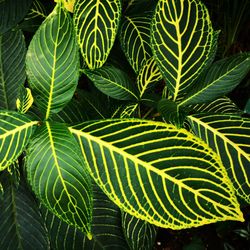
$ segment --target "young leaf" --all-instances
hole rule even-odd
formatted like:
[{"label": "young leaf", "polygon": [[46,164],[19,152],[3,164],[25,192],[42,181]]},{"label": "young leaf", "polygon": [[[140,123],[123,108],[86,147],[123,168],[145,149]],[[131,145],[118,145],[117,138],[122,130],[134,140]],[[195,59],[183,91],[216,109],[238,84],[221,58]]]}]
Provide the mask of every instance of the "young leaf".
[{"label": "young leaf", "polygon": [[111,249],[115,249],[128,250],[128,248],[122,231],[121,222],[121,218],[120,209],[112,202],[108,198],[97,186],[98,185],[94,184],[93,189],[93,217],[92,228],[93,238],[90,240],[87,239],[85,235],[76,228],[72,227],[60,220],[53,214],[43,206],[41,206],[41,210],[47,226],[49,232],[51,245],[53,249],[68,250],[80,250],[85,249],[90,250]]},{"label": "young leaf", "polygon": [[28,148],[26,168],[29,182],[36,195],[42,203],[62,220],[76,227],[80,230],[90,236],[91,221],[92,219],[92,196],[90,180],[83,160],[79,153],[80,151],[75,140],[69,132],[66,126],[62,124],[45,122],[37,131]]},{"label": "young leaf", "polygon": [[130,214],[123,212],[122,215],[122,225],[126,239],[129,245],[131,250],[152,250],[154,245],[157,234],[157,227],[145,221],[138,219],[135,217],[130,215]]},{"label": "young leaf", "polygon": [[71,18],[69,13],[58,3],[53,11],[45,20],[33,37],[28,50],[26,62],[27,66],[27,73],[30,87],[34,95],[35,102],[44,113],[47,120],[50,117],[52,113],[56,113],[63,109],[63,108],[71,99],[77,86],[79,73],[79,67],[78,46],[77,46]]},{"label": "young leaf", "polygon": [[13,1],[11,0],[1,0],[0,3],[0,35],[4,33],[14,27],[24,18],[27,13],[32,2],[32,0]]},{"label": "young leaf", "polygon": [[151,19],[147,17],[132,17],[126,16],[122,24],[120,32],[120,39],[122,48],[129,62],[136,73],[140,73],[139,72],[141,68],[148,59],[152,57],[152,53],[150,45],[150,27]]},{"label": "young leaf", "polygon": [[16,101],[16,105],[18,112],[22,113],[23,114],[27,112],[32,105],[34,100],[32,94],[31,95],[31,90],[22,86],[20,89],[19,97]]},{"label": "young leaf", "polygon": [[25,58],[26,50],[24,38],[23,34],[21,30],[13,30],[15,31],[10,31],[0,36],[0,109],[4,109],[15,110],[16,108],[16,100],[19,92],[19,88],[25,81],[26,76],[25,71]]},{"label": "young leaf", "polygon": [[159,67],[166,81],[167,86],[173,95],[175,101],[179,95],[186,93],[192,86],[194,81],[204,69],[206,65],[210,63],[213,58],[216,48],[217,33],[213,31],[212,25],[206,7],[198,0],[186,0],[182,1],[168,0],[159,0],[152,20],[151,33],[151,41],[153,52]]},{"label": "young leaf", "polygon": [[202,103],[214,100],[217,98],[227,94],[233,90],[237,86],[250,70],[250,53],[244,53],[236,55],[223,59],[214,63],[207,72],[205,77],[202,82],[198,85],[191,91],[188,94],[185,98],[179,105],[184,106],[191,104],[195,104]]},{"label": "young leaf", "polygon": [[74,13],[74,23],[77,35],[77,40],[83,57],[89,69],[94,69],[99,68],[103,66],[107,59],[111,49],[114,43],[120,19],[121,13],[121,4],[120,0],[90,0],[77,0],[75,4]]},{"label": "young leaf", "polygon": [[89,70],[84,70],[84,72],[88,77],[101,92],[113,98],[120,100],[135,100],[137,99],[136,90],[132,83],[132,82],[128,75],[123,71],[113,66],[103,66],[102,68],[94,70],[95,71]]},{"label": "young leaf", "polygon": [[139,72],[138,76],[137,77],[137,83],[140,94],[140,98],[142,98],[146,92],[146,91],[152,84],[157,82],[161,80],[162,79],[162,75],[158,67],[154,58],[152,56],[151,58],[147,60]]},{"label": "young leaf", "polygon": [[197,115],[189,116],[188,119],[195,133],[207,143],[220,156],[223,163],[238,195],[243,198],[246,202],[250,203],[250,155],[250,119],[242,118],[238,116],[218,114],[205,115]]},{"label": "young leaf", "polygon": [[178,129],[172,125],[159,122],[146,121],[137,119],[114,119],[88,122],[71,127],[70,130],[78,140],[86,163],[93,178],[109,198],[123,210],[140,219],[145,220],[157,226],[175,229],[180,229],[199,226],[217,221],[230,220],[236,220],[243,221],[242,214],[232,188],[232,185],[219,158],[204,142],[184,129]]},{"label": "young leaf", "polygon": [[0,171],[4,170],[7,167],[13,163],[20,155],[24,150],[29,141],[33,131],[33,127],[37,124],[37,121],[32,121],[26,116],[22,114],[16,112],[4,111],[0,111]]},{"label": "young leaf", "polygon": [[32,195],[30,194],[28,189],[23,181],[21,181],[17,189],[13,182],[11,182],[9,177],[5,176],[4,177],[6,185],[5,186],[3,199],[0,203],[0,233],[1,231],[0,243],[1,249],[32,249],[45,250],[50,249],[47,231],[40,213],[39,212],[38,207]]}]

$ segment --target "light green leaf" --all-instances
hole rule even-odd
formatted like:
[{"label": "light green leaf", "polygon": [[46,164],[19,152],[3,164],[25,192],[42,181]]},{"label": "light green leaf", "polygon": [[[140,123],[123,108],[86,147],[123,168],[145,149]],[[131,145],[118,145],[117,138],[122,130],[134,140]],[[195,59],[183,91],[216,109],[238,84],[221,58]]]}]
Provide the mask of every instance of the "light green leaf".
[{"label": "light green leaf", "polygon": [[127,59],[132,67],[136,73],[140,73],[139,72],[141,68],[146,62],[146,61],[152,57],[152,53],[150,45],[150,30],[151,18],[147,17],[133,17],[125,16],[120,31],[120,39],[122,48],[125,54]]},{"label": "light green leaf", "polygon": [[14,27],[24,18],[27,13],[32,2],[32,0],[12,1],[14,0],[1,0],[0,3],[0,35],[4,33]]},{"label": "light green leaf", "polygon": [[140,94],[140,98],[142,98],[146,92],[149,87],[153,84],[161,80],[162,79],[162,75],[158,67],[154,58],[152,56],[151,58],[147,60],[139,72],[138,76],[137,77],[137,83]]},{"label": "light green leaf", "polygon": [[23,114],[27,112],[32,105],[34,100],[32,94],[31,95],[31,90],[29,88],[21,87],[20,90],[19,98],[16,101],[17,110],[21,113]]},{"label": "light green leaf", "polygon": [[86,163],[93,178],[109,198],[123,210],[140,219],[145,220],[157,226],[166,228],[179,229],[199,226],[218,221],[231,220],[243,220],[239,205],[233,191],[231,183],[219,158],[204,142],[187,131],[165,123],[134,119],[114,119],[88,122],[71,127],[70,130],[78,140]]},{"label": "light green leaf", "polygon": [[50,249],[47,231],[40,213],[39,212],[38,207],[33,197],[30,193],[24,182],[25,181],[21,181],[17,189],[15,185],[10,181],[10,177],[4,175],[5,182],[5,186],[3,199],[0,203],[0,233],[1,231],[0,243],[1,249],[7,250],[22,249],[30,249],[45,250]]},{"label": "light green leaf", "polygon": [[56,113],[63,109],[63,108],[71,99],[77,86],[79,74],[79,67],[78,46],[77,46],[71,18],[69,13],[58,3],[53,11],[45,20],[33,37],[29,47],[26,60],[27,60],[27,73],[30,87],[33,93],[35,101],[39,107],[44,112],[46,120],[50,117],[52,113]]},{"label": "light green leaf", "polygon": [[43,206],[41,208],[42,213],[44,218],[50,235],[50,239],[51,245],[53,249],[64,250],[80,250],[85,249],[89,250],[112,249],[128,249],[123,233],[121,225],[121,218],[120,209],[104,195],[102,191],[94,183],[93,192],[93,216],[92,229],[93,237],[90,241],[85,237],[83,233],[76,228],[72,227],[60,220]]},{"label": "light green leaf", "polygon": [[236,105],[236,104],[231,101],[230,98],[226,97],[221,97],[211,102],[202,104],[191,105],[187,108],[189,108],[193,110],[193,113],[214,113],[231,114],[240,115],[243,113]]},{"label": "light green leaf", "polygon": [[157,227],[145,221],[138,219],[135,217],[130,215],[130,214],[123,212],[122,215],[122,224],[125,236],[129,245],[131,250],[151,250],[153,249],[157,234]]},{"label": "light green leaf", "polygon": [[190,91],[183,101],[178,105],[185,106],[191,104],[195,104],[202,103],[215,100],[217,98],[227,94],[233,90],[237,86],[250,70],[250,53],[243,53],[241,54],[235,55],[228,58],[223,59],[214,63],[207,72],[205,76],[202,80],[204,82],[197,83],[196,88]]},{"label": "light green leaf", "polygon": [[197,115],[189,116],[188,119],[195,133],[207,143],[220,157],[234,186],[238,195],[243,198],[246,202],[250,203],[250,130],[250,119],[246,118],[242,118],[239,116],[216,114],[211,114],[207,115]]},{"label": "light green leaf", "polygon": [[79,154],[80,151],[77,144],[65,125],[57,123],[53,123],[45,122],[37,131],[29,146],[27,156],[27,163],[26,165],[28,180],[34,192],[39,199],[45,206],[62,220],[84,232],[90,237],[91,222],[92,218],[92,200],[91,183],[82,158]]},{"label": "light green leaf", "polygon": [[179,95],[187,93],[189,88],[190,90],[195,80],[199,75],[211,61],[215,53],[218,33],[213,31],[212,25],[209,16],[208,11],[204,5],[198,0],[187,0],[183,1],[167,0],[159,0],[152,20],[151,33],[151,41],[153,53],[157,61],[159,67],[166,81],[167,86],[173,95],[175,101]]},{"label": "light green leaf", "polygon": [[16,100],[19,92],[19,88],[25,81],[26,76],[25,71],[25,58],[26,50],[24,38],[23,34],[21,30],[15,30],[6,33],[0,36],[0,109],[4,109],[15,110],[16,108]]},{"label": "light green leaf", "polygon": [[120,69],[110,65],[111,66],[103,66],[102,68],[94,70],[95,71],[89,70],[84,70],[84,72],[88,77],[101,92],[113,98],[120,100],[136,100],[137,98],[136,94],[136,90],[133,85],[131,80],[127,74],[123,71]]},{"label": "light green leaf", "polygon": [[7,167],[13,163],[20,155],[24,150],[29,141],[32,134],[34,125],[38,123],[37,121],[32,121],[26,116],[22,114],[16,112],[4,111],[0,111],[0,171],[4,170]]},{"label": "light green leaf", "polygon": [[121,15],[121,4],[120,0],[77,0],[75,4],[74,13],[74,23],[77,35],[77,40],[83,57],[89,69],[94,69],[102,67],[106,61],[114,43]]}]

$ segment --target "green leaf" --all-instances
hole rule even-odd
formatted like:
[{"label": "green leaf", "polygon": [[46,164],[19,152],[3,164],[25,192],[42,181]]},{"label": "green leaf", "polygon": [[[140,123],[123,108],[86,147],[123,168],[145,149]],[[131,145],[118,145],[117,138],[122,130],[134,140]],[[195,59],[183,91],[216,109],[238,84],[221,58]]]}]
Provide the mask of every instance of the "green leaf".
[{"label": "green leaf", "polygon": [[16,100],[19,92],[19,88],[25,81],[26,76],[25,71],[25,58],[26,50],[24,38],[23,34],[21,30],[15,30],[6,33],[0,36],[0,109],[4,109],[15,110],[16,108]]},{"label": "green leaf", "polygon": [[4,170],[7,167],[17,160],[17,159],[24,150],[29,141],[33,131],[33,127],[37,124],[37,121],[32,121],[26,116],[22,114],[16,112],[4,111],[0,111],[0,171]]},{"label": "green leaf", "polygon": [[78,140],[86,163],[93,178],[109,198],[123,210],[140,219],[145,220],[157,226],[166,228],[179,229],[193,227],[224,220],[243,220],[239,205],[233,191],[231,183],[219,158],[204,142],[184,129],[178,129],[172,125],[162,123],[136,119],[114,119],[88,122],[71,127],[70,130]]},{"label": "green leaf", "polygon": [[[129,16],[132,16],[140,14],[145,15],[146,12],[151,12],[154,10],[157,3],[157,1],[153,0],[142,1],[140,0],[125,0],[126,5],[125,14]],[[126,3],[127,2],[129,3]]]},{"label": "green leaf", "polygon": [[150,43],[150,29],[151,19],[148,17],[133,17],[125,16],[125,17],[120,30],[120,39],[122,48],[130,64],[136,73],[139,73],[140,69],[146,62],[146,61],[152,57],[152,53]]},{"label": "green leaf", "polygon": [[97,186],[98,185],[94,184],[93,189],[93,215],[92,230],[93,236],[92,240],[88,240],[77,228],[72,227],[60,220],[43,206],[41,208],[42,213],[44,218],[50,235],[50,239],[51,245],[53,249],[64,250],[80,250],[85,249],[89,250],[112,249],[128,249],[122,230],[121,223],[121,218],[120,209],[112,202],[108,198]]},{"label": "green leaf", "polygon": [[91,183],[84,163],[82,157],[80,157],[80,151],[77,144],[65,125],[57,123],[53,123],[45,122],[37,131],[29,146],[27,156],[27,164],[26,164],[28,180],[34,192],[39,199],[45,206],[62,220],[76,227],[80,230],[90,236],[91,221],[92,219],[92,200]]},{"label": "green leaf", "polygon": [[153,249],[157,234],[157,227],[145,221],[138,219],[135,217],[130,215],[130,214],[123,212],[122,215],[122,224],[125,236],[129,245],[131,250],[151,250]]},{"label": "green leaf", "polygon": [[103,66],[102,68],[94,70],[95,71],[89,70],[84,70],[84,72],[88,77],[101,92],[113,98],[120,100],[135,100],[137,99],[136,92],[131,80],[127,74],[125,72],[114,66]]},{"label": "green leaf", "polygon": [[77,86],[79,74],[79,65],[78,48],[70,15],[59,3],[52,12],[45,20],[33,37],[29,47],[26,60],[27,68],[27,73],[30,87],[33,93],[35,101],[39,107],[44,112],[46,120],[50,117],[52,113],[56,113],[63,109],[63,108],[71,99]]},{"label": "green leaf", "polygon": [[214,113],[231,114],[235,114],[240,115],[243,113],[236,105],[236,104],[231,101],[230,98],[226,97],[221,97],[211,102],[202,104],[190,105],[190,107],[187,107],[193,110],[193,113]]},{"label": "green leaf", "polygon": [[91,0],[93,1],[85,0],[76,0],[74,11],[74,23],[77,35],[77,40],[83,57],[89,69],[94,69],[102,67],[106,61],[113,45],[115,40],[121,15],[121,4],[120,0]]},{"label": "green leaf", "polygon": [[249,98],[246,104],[244,111],[245,113],[250,114],[250,98]]},{"label": "green leaf", "polygon": [[16,101],[17,110],[21,113],[23,114],[27,112],[32,105],[34,100],[32,94],[31,95],[31,90],[22,86],[20,89],[19,97]]},{"label": "green leaf", "polygon": [[0,35],[4,33],[14,27],[24,18],[27,13],[32,2],[32,0],[12,1],[14,0],[1,0],[0,3]]},{"label": "green leaf", "polygon": [[30,193],[24,182],[25,181],[21,181],[17,189],[15,185],[11,182],[9,177],[4,176],[5,182],[4,196],[2,201],[0,201],[0,233],[1,231],[0,243],[1,249],[32,249],[43,250],[50,249],[49,244],[47,231],[40,213],[39,212],[38,207],[33,197]]},{"label": "green leaf", "polygon": [[199,75],[212,60],[215,53],[218,33],[213,31],[212,25],[209,16],[208,11],[204,5],[198,0],[187,0],[183,1],[167,0],[159,0],[152,20],[151,33],[151,41],[153,53],[157,61],[159,67],[166,81],[167,86],[173,95],[175,101],[179,95],[187,93],[189,88],[190,90],[195,80]]},{"label": "green leaf", "polygon": [[238,195],[250,204],[250,168],[249,170],[250,162],[250,119],[242,118],[238,116],[218,114],[211,114],[209,115],[197,115],[189,116],[188,119],[195,133],[207,143],[220,157],[223,163]]},{"label": "green leaf", "polygon": [[250,70],[250,53],[243,53],[241,54],[235,55],[228,58],[223,59],[214,63],[207,72],[204,78],[200,84],[196,86],[193,90],[191,90],[185,98],[180,104],[180,106],[185,106],[191,104],[195,104],[202,103],[215,100],[217,98],[227,94],[233,90],[242,80]]},{"label": "green leaf", "polygon": [[137,77],[137,84],[140,94],[140,98],[143,98],[148,88],[152,86],[151,85],[161,80],[162,80],[162,75],[158,67],[154,58],[152,56],[151,58],[147,60],[139,72],[138,76]]},{"label": "green leaf", "polygon": [[173,124],[179,128],[181,128],[186,117],[186,115],[185,111],[178,106],[174,101],[166,99],[161,99],[158,103],[158,110],[160,114],[161,114],[166,121]]}]

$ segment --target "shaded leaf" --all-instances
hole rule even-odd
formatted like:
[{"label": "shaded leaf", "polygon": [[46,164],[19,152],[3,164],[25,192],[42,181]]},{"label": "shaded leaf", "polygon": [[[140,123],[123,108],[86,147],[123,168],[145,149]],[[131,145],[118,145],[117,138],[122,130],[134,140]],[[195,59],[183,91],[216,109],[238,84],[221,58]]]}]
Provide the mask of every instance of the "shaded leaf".
[{"label": "shaded leaf", "polygon": [[31,90],[22,86],[20,89],[19,97],[16,101],[17,111],[23,114],[27,112],[32,105],[34,100],[32,94],[31,95]]}]

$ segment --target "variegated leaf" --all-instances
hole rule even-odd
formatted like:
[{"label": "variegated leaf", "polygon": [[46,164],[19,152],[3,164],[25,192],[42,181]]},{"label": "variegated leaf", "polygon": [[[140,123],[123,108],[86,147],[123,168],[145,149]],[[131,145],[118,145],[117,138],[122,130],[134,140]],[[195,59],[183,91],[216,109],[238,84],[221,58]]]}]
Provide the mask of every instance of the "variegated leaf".
[{"label": "variegated leaf", "polygon": [[180,129],[168,124],[136,119],[114,119],[112,120],[90,121],[70,128],[71,133],[75,135],[80,145],[86,163],[93,178],[111,200],[123,210],[140,219],[145,220],[157,226],[175,229],[179,229],[193,227],[224,220],[235,220],[244,221],[230,181],[227,176],[226,171],[217,155],[201,140],[184,129]]},{"label": "variegated leaf", "polygon": [[197,115],[189,116],[188,119],[194,132],[208,144],[220,157],[224,165],[238,195],[243,198],[246,202],[250,203],[250,119],[233,115],[219,114]]},{"label": "variegated leaf", "polygon": [[77,0],[75,4],[74,13],[74,22],[77,35],[77,40],[83,57],[89,69],[94,69],[102,67],[106,61],[113,45],[115,40],[121,15],[121,4],[120,0]]},{"label": "variegated leaf", "polygon": [[29,141],[33,131],[34,126],[39,122],[35,121],[31,121],[27,116],[16,112],[6,111],[0,111],[0,171],[3,170],[14,162],[20,155],[24,150]]},{"label": "variegated leaf", "polygon": [[16,106],[18,111],[23,114],[27,112],[32,105],[34,100],[30,89],[28,88],[21,87],[20,90],[19,98],[16,101]]},{"label": "variegated leaf", "polygon": [[180,1],[170,0],[159,0],[152,20],[151,37],[151,41],[153,52],[159,67],[166,81],[167,86],[173,95],[173,100],[175,101],[179,95],[186,94],[193,86],[194,81],[205,68],[213,59],[216,49],[216,44],[218,33],[213,31],[207,8],[202,4],[200,0],[184,0]]}]

